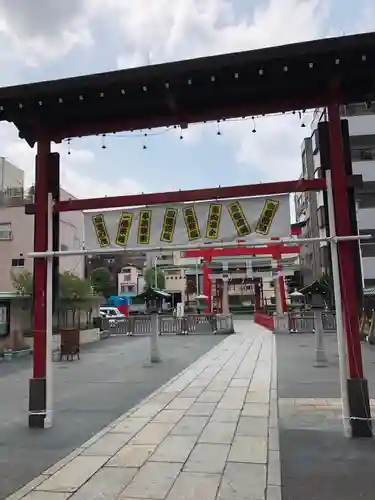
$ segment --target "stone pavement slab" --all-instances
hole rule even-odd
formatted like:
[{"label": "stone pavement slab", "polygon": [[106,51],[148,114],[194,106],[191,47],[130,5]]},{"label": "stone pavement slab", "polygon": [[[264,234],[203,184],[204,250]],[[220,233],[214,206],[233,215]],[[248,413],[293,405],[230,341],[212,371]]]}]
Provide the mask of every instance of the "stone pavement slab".
[{"label": "stone pavement slab", "polygon": [[94,499],[150,500],[279,500],[281,492],[280,460],[278,438],[276,372],[274,339],[270,332],[248,321],[239,321],[236,326],[238,333],[230,336],[130,411],[109,425],[58,466],[52,467],[28,486],[8,499],[15,500],[26,499],[75,500]]},{"label": "stone pavement slab", "polygon": [[[336,336],[327,334],[324,340],[328,363],[325,368],[315,367],[316,340],[314,335],[306,334],[296,335],[276,335],[277,351],[279,410],[279,437],[275,436],[279,447],[277,450],[273,430],[269,436],[270,451],[280,451],[283,498],[290,500],[333,500],[351,500],[355,498],[374,500],[374,473],[375,439],[349,439],[344,436],[341,413],[340,384]],[[375,347],[362,343],[364,373],[368,380],[370,396],[375,398]],[[275,483],[280,479],[272,472],[271,459],[269,471]],[[280,496],[272,490],[272,496],[268,500],[280,500]],[[372,418],[375,414],[375,408],[372,404]]]},{"label": "stone pavement slab", "polygon": [[[149,338],[140,336],[126,337],[111,337],[100,343],[85,348],[80,361],[66,361],[54,363],[55,415],[53,428],[48,430],[29,429],[27,425],[28,383],[32,368],[32,357],[20,359],[11,363],[0,363],[0,500],[3,500],[49,468],[56,470],[81,453],[76,447],[88,448],[99,439],[98,432],[108,433],[108,429],[103,429],[116,419],[123,415],[137,404],[221,342],[226,336],[211,335],[187,336],[162,336],[159,341],[163,362],[151,366],[149,362]],[[181,392],[172,388],[154,399],[152,403],[166,405]],[[140,430],[131,429],[132,438]]]}]

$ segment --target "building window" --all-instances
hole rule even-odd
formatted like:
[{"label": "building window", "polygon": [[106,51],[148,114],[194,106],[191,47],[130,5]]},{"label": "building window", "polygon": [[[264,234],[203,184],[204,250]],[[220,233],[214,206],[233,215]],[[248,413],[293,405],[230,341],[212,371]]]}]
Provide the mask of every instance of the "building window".
[{"label": "building window", "polygon": [[360,103],[350,104],[342,107],[342,114],[347,117],[354,116],[371,115],[375,114],[375,104],[371,102],[367,102],[369,103]]},{"label": "building window", "polygon": [[362,258],[371,257],[375,257],[375,230],[373,229],[362,229],[358,232],[362,235],[366,234],[370,234],[371,235],[371,239],[367,240],[362,240],[361,243],[361,250]]},{"label": "building window", "polygon": [[353,162],[366,161],[374,161],[375,159],[375,148],[366,148],[364,149],[352,149],[351,152],[351,157]]},{"label": "building window", "polygon": [[19,258],[17,259],[12,259],[12,267],[24,267],[25,263],[25,259],[23,258]]},{"label": "building window", "polygon": [[0,223],[0,240],[4,241],[13,239],[12,238],[12,236],[11,223]]},{"label": "building window", "polygon": [[371,193],[361,192],[363,193],[359,193],[356,195],[356,199],[358,206],[359,209],[374,208],[375,206],[375,193]]},{"label": "building window", "polygon": [[9,335],[9,316],[10,308],[9,303],[1,303],[0,306],[0,337],[4,337],[8,335]]}]

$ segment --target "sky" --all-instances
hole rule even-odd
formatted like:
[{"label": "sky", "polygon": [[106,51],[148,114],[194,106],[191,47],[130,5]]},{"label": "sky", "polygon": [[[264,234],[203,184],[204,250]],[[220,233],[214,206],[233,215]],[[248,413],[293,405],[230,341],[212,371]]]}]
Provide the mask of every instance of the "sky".
[{"label": "sky", "polygon": [[[247,50],[313,39],[375,30],[375,2],[370,0],[150,0],[139,2],[131,0],[0,0],[0,85],[4,86],[112,70],[236,51]],[[147,138],[140,132],[111,135],[104,139],[96,137],[73,140],[54,147],[61,155],[61,170],[62,186],[76,197],[93,197],[254,183],[298,178],[301,170],[300,155],[302,139],[309,134],[309,116],[305,117],[305,129],[298,115],[267,117],[229,122],[221,124],[203,124],[188,127],[181,140],[179,131],[160,129],[149,132]],[[35,151],[18,138],[16,129],[12,125],[0,123],[0,153],[25,171],[27,186],[33,182]]]}]

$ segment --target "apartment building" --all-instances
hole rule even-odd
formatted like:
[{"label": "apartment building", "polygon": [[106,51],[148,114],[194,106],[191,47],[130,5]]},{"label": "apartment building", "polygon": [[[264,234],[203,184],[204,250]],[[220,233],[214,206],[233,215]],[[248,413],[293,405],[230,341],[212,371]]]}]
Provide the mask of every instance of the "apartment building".
[{"label": "apartment building", "polygon": [[[28,253],[33,251],[34,237],[34,216],[25,214],[25,204],[33,202],[33,195],[31,191],[25,191],[23,184],[23,171],[6,161],[2,162],[0,158],[0,170],[3,180],[4,190],[0,192],[0,292],[9,293],[13,291],[12,280],[12,275],[18,272],[33,270],[33,261],[27,257]],[[60,246],[61,250],[81,249],[83,244],[83,212],[67,212],[60,215]],[[79,256],[60,257],[60,271],[72,271],[80,277],[84,277],[84,258]],[[71,199],[72,195],[61,189],[60,196],[62,200]],[[2,168],[4,162],[4,169]]]},{"label": "apartment building", "polygon": [[177,294],[181,294],[182,297],[186,297],[186,291],[191,299],[196,294],[198,285],[198,293],[203,293],[203,276],[200,259],[190,258],[184,258],[181,251],[175,251],[173,252],[150,255],[149,258],[148,265],[155,266],[163,270],[165,278],[165,289],[168,293]]},{"label": "apartment building", "polygon": [[11,163],[4,157],[0,157],[0,196],[4,196],[10,189],[14,189],[19,188],[23,189],[24,183],[24,171]]},{"label": "apartment building", "polygon": [[140,270],[134,266],[128,266],[122,268],[120,274],[119,272],[117,276],[118,296],[135,296],[143,292],[145,287],[145,281]]},{"label": "apartment building", "polygon": [[[300,236],[305,238],[312,237],[319,237],[318,210],[317,196],[315,192],[303,192],[295,195],[295,212],[296,222],[300,224],[301,230]],[[320,245],[318,241],[302,247],[300,253],[300,270],[304,283],[308,284],[318,279],[322,275]],[[300,179],[313,179],[315,176],[315,170],[313,150],[313,143],[312,136],[303,140],[301,148],[301,157],[302,171]]]},{"label": "apartment building", "polygon": [[[348,119],[353,174],[361,174],[363,179],[363,188],[356,190],[356,209],[358,229],[360,234],[373,234],[373,239],[360,242],[361,258],[363,288],[371,288],[375,286],[375,103],[358,103],[340,107],[342,119]],[[327,235],[327,227],[328,223],[324,203],[324,196],[322,192],[305,195],[297,195],[295,199],[296,215],[297,222],[305,220],[305,235],[323,237]],[[311,127],[312,135],[304,141],[310,143],[311,147],[306,149],[306,164],[310,164],[309,177],[314,169],[314,177],[322,176],[318,131],[318,122],[326,120],[326,109],[319,109],[314,112],[314,116]],[[314,278],[319,275],[318,270],[320,266],[321,273],[329,272],[330,264],[329,253],[327,243],[321,242],[319,246],[319,256],[313,253],[306,264],[315,269]],[[301,166],[304,172],[304,160]]]}]

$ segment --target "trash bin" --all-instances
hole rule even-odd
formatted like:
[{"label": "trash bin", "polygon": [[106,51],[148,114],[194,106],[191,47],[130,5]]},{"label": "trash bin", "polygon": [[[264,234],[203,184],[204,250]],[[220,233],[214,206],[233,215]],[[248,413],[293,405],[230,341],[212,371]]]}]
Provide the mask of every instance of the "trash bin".
[{"label": "trash bin", "polygon": [[80,333],[79,329],[71,328],[60,329],[60,361],[65,357],[72,360],[76,357],[80,360]]}]

